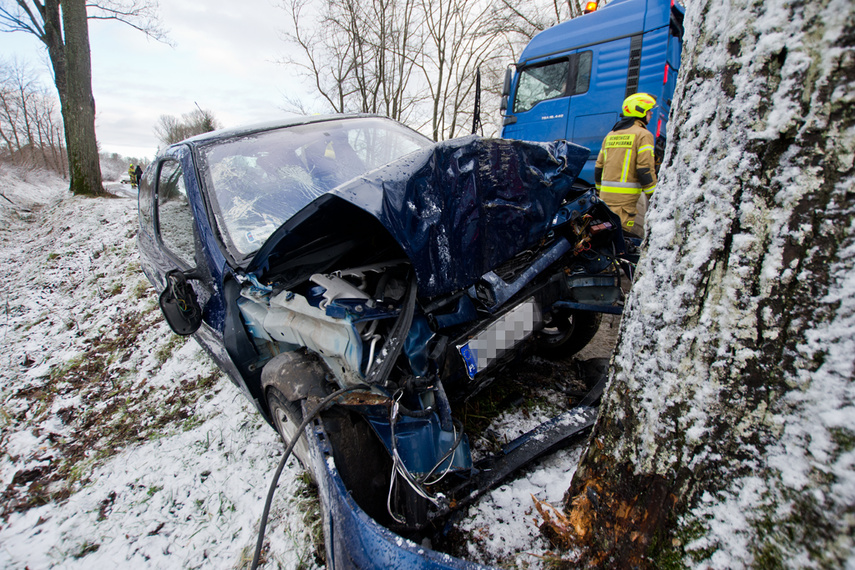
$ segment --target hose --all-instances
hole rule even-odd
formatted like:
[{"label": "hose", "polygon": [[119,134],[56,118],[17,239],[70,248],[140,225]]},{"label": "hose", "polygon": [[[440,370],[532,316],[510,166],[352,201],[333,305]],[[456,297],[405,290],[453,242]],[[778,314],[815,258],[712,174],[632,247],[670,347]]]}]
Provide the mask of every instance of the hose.
[{"label": "hose", "polygon": [[394,492],[397,475],[400,475],[416,494],[438,506],[440,504],[438,499],[427,492],[406,467],[398,452],[396,443],[395,424],[399,412],[400,406],[398,401],[402,395],[402,391],[398,390],[393,399],[393,403],[390,409],[390,438],[391,442],[393,463],[389,491],[387,498],[387,512],[393,519],[400,524],[405,524],[406,520],[397,516],[392,510],[392,496]]},{"label": "hose", "polygon": [[275,472],[267,496],[260,524],[257,542],[251,566],[251,570],[257,570],[260,559],[263,545],[266,526],[274,494],[282,471],[286,462],[297,442],[304,432],[307,425],[314,420],[325,407],[338,397],[345,393],[356,390],[366,390],[368,387],[364,385],[357,385],[338,390],[324,398],[315,408],[312,413],[307,415],[297,429],[297,434],[287,446]]}]

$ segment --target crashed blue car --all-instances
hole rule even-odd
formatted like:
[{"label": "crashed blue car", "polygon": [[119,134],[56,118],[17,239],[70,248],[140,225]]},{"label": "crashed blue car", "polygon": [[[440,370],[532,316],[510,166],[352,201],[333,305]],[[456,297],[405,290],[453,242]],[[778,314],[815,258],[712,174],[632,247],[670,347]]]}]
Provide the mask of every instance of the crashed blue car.
[{"label": "crashed blue car", "polygon": [[[365,115],[312,117],[204,134],[165,148],[148,168],[140,181],[138,241],[143,270],[160,295],[162,313],[175,333],[194,337],[287,442],[302,434],[293,452],[318,483],[323,510],[327,561],[330,568],[467,568],[475,565],[427,548],[453,514],[518,469],[590,426],[595,415],[592,398],[506,446],[500,455],[473,462],[467,432],[453,412],[454,403],[484,387],[492,372],[530,349],[549,357],[569,357],[592,339],[604,312],[620,313],[620,266],[629,257],[618,219],[590,189],[573,185],[589,150],[562,141],[548,144],[469,137],[436,143],[390,119]],[[330,406],[317,407],[322,398],[341,392]]]}]

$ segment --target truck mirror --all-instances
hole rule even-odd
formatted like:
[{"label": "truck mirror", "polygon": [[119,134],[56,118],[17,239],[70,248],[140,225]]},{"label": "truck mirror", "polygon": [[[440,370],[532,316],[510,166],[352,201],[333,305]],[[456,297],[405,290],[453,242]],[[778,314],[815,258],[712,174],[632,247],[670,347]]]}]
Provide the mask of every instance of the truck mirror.
[{"label": "truck mirror", "polygon": [[507,103],[507,98],[509,97],[510,93],[512,77],[513,72],[511,67],[507,67],[505,72],[502,93],[502,95],[505,100],[505,106]]},{"label": "truck mirror", "polygon": [[503,95],[501,99],[500,108],[501,111],[503,112],[507,111],[508,105],[508,97],[507,95]]}]

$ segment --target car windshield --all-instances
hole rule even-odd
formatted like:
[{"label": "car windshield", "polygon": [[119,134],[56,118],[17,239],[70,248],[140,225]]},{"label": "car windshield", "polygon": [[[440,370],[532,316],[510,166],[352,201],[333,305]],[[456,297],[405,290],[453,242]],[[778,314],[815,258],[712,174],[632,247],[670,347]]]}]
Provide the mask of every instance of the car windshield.
[{"label": "car windshield", "polygon": [[220,141],[201,149],[201,168],[215,212],[216,220],[227,246],[237,258],[242,259],[255,252],[274,231],[311,201],[343,183],[371,170],[432,144],[429,139],[390,120],[379,118],[352,118],[285,127]]}]

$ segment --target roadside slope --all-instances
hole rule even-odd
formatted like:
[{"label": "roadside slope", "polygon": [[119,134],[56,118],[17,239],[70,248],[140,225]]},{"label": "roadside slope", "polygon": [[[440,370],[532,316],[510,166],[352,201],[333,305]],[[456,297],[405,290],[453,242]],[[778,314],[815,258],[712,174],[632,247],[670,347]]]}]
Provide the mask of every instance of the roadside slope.
[{"label": "roadside slope", "polygon": [[[3,185],[21,207],[3,209],[4,231],[0,232],[0,264],[5,270],[0,296],[4,307],[0,325],[0,501],[0,565],[7,568],[102,567],[119,564],[133,567],[230,568],[243,566],[252,549],[270,475],[282,451],[278,438],[197,345],[173,335],[160,316],[155,294],[140,271],[135,241],[135,201],[127,198],[89,199],[66,196],[63,181],[39,178],[34,182]],[[303,523],[303,512],[317,516],[298,470],[292,462],[282,476],[268,536],[279,567],[315,567],[310,526]]]}]

